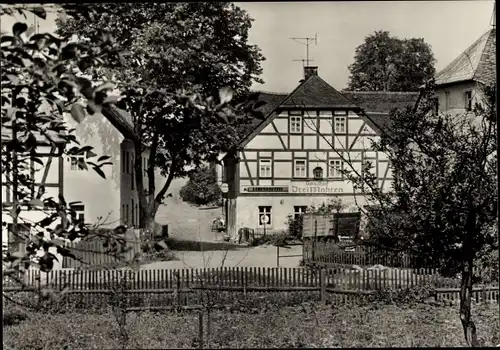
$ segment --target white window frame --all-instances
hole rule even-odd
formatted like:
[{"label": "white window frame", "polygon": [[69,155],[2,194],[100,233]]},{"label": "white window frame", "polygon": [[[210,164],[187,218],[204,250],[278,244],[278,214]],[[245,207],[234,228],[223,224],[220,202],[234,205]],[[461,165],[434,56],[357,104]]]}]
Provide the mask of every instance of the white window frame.
[{"label": "white window frame", "polygon": [[[293,177],[296,178],[307,178],[307,160],[305,159],[294,159],[293,166],[294,166],[293,173]],[[300,162],[304,162],[303,175],[298,174],[297,169],[297,163]]]},{"label": "white window frame", "polygon": [[263,227],[264,225],[263,221],[262,223],[261,220],[261,216],[263,215],[267,215],[269,218],[269,222],[265,224],[267,226],[271,226],[272,224],[272,206],[259,206],[258,209],[258,222],[259,226]]},{"label": "white window frame", "polygon": [[302,132],[302,115],[290,115],[290,133],[293,134],[301,134]]},{"label": "white window frame", "polygon": [[85,206],[83,205],[76,205],[69,207],[76,212],[77,219],[82,221],[83,223],[85,220]]},{"label": "white window frame", "polygon": [[[329,160],[328,169],[328,177],[331,178],[342,178],[343,176],[341,172],[339,171],[344,168],[343,167],[344,165],[342,160],[340,159],[331,159]],[[339,164],[339,167],[336,166],[336,164]]]},{"label": "white window frame", "polygon": [[[347,120],[346,116],[335,116],[334,119],[334,130],[336,134],[345,134],[346,132],[346,128]],[[339,121],[339,125],[338,123]]]},{"label": "white window frame", "polygon": [[[259,177],[262,178],[271,178],[272,176],[272,159],[268,158],[263,158],[259,159]],[[268,165],[268,169],[265,170],[267,171],[263,171],[263,166],[266,166],[264,165]],[[267,172],[268,170],[268,174]]]},{"label": "white window frame", "polygon": [[296,220],[299,215],[303,215],[305,214],[307,210],[307,206],[294,206],[294,212],[293,216]]},{"label": "white window frame", "polygon": [[[86,170],[78,165],[78,160],[80,159],[85,160],[85,156],[83,155],[71,155],[70,157],[69,155],[70,171],[81,171]],[[72,162],[75,161],[75,163]]]}]

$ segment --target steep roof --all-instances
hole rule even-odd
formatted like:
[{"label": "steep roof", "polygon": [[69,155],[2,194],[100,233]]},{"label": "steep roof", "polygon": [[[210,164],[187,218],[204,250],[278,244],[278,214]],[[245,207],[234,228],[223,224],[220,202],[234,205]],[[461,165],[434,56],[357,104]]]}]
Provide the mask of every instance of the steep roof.
[{"label": "steep roof", "polygon": [[[259,99],[267,102],[267,104],[258,108],[264,115],[264,120],[256,119],[252,126],[248,135],[241,140],[240,147],[245,145],[257,134],[276,117],[278,108],[344,108],[356,110],[361,116],[374,130],[379,131],[390,121],[389,114],[395,108],[402,109],[408,106],[413,106],[418,98],[419,92],[376,92],[338,91],[316,75],[312,75],[307,79],[303,81],[289,94],[261,92]],[[224,159],[226,152],[219,157],[219,160]]]},{"label": "steep roof", "polygon": [[317,75],[312,75],[301,83],[280,105],[284,107],[301,107],[306,108],[310,107],[317,108],[356,108],[357,106],[350,101],[348,99]]},{"label": "steep roof", "polygon": [[496,32],[494,28],[485,33],[468,48],[441,71],[436,76],[435,81],[436,85],[441,85],[455,83],[465,81],[476,81],[485,84],[490,84],[496,82]]},{"label": "steep roof", "polygon": [[[258,96],[259,101],[267,102],[254,110],[261,112],[264,118],[267,118],[279,105],[284,98],[289,95],[285,93],[276,93],[270,92],[254,91],[259,93],[259,98]],[[256,128],[263,120],[259,118],[253,118],[251,122],[251,126],[249,128],[252,130]]]},{"label": "steep roof", "polygon": [[[353,103],[330,85],[318,76],[313,74],[303,81],[289,94],[283,99],[275,104],[270,113],[264,116],[266,118],[259,122],[249,134],[240,141],[240,146],[244,146],[248,142],[277,116],[276,110],[279,108],[347,108],[357,110],[361,108]],[[278,97],[272,101],[274,102],[279,101]]]}]

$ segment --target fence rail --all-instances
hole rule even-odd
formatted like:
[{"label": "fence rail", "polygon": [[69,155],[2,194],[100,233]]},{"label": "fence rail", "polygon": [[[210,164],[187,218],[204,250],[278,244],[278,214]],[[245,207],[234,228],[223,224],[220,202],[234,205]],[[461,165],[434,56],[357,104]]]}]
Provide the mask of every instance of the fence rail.
[{"label": "fence rail", "polygon": [[[414,270],[410,269],[363,270],[333,269],[314,270],[301,268],[269,268],[255,267],[237,268],[188,269],[174,270],[143,270],[136,272],[115,270],[103,271],[52,271],[42,279],[39,271],[27,271],[28,289],[20,289],[8,284],[4,283],[4,292],[35,291],[46,286],[59,290],[66,289],[65,294],[70,297],[84,297],[88,300],[110,294],[112,289],[118,286],[119,278],[126,282],[126,295],[156,299],[158,307],[172,304],[199,305],[199,298],[196,294],[203,291],[217,291],[221,293],[252,294],[270,293],[287,295],[291,293],[313,293],[318,300],[328,299],[336,303],[343,303],[355,300],[361,296],[388,289],[401,289],[426,283],[430,284],[435,290],[437,299],[459,299],[460,280],[440,277],[433,269]],[[477,301],[498,301],[499,289],[497,284],[474,286],[473,298]]]},{"label": "fence rail", "polygon": [[141,238],[140,230],[129,229],[122,238],[123,238],[126,243],[125,247],[126,251],[121,259],[111,253],[109,248],[105,247],[106,237],[96,237],[89,241],[84,241],[69,243],[65,246],[75,255],[76,259],[67,257],[63,257],[62,266],[64,268],[81,268],[87,266],[95,267],[96,266],[108,265],[122,261],[129,261],[133,259],[136,253],[140,252]]},{"label": "fence rail", "polygon": [[[310,239],[305,239],[303,247],[303,258],[304,262],[309,262],[324,266],[326,268],[336,266],[343,267],[347,267],[355,265],[362,267],[368,266],[381,265],[388,267],[395,267],[403,269],[414,269],[419,266],[417,259],[404,252],[393,253],[387,251],[383,251],[377,248],[358,245],[351,246],[352,251],[347,251],[339,244],[332,241],[326,241]],[[498,281],[498,272],[493,268],[479,271],[475,266],[474,273],[483,275],[489,279]]]}]

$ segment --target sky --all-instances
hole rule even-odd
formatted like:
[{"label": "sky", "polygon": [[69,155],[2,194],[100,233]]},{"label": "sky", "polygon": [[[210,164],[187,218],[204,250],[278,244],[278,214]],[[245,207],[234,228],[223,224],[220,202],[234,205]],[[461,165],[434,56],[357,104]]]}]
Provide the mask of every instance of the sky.
[{"label": "sky", "polygon": [[[306,59],[306,46],[288,38],[293,37],[314,37],[317,32],[317,45],[310,45],[310,58],[316,60],[310,64],[318,66],[318,75],[338,90],[346,88],[349,74],[348,67],[353,61],[356,47],[363,43],[365,37],[379,30],[388,30],[391,35],[401,38],[423,38],[431,47],[436,59],[435,67],[438,72],[442,69],[490,28],[494,1],[490,0],[476,0],[472,1],[382,1],[266,2],[244,2],[236,4],[247,11],[254,20],[249,36],[250,43],[259,46],[266,60],[262,63],[264,84],[254,84],[253,89],[263,91],[285,93],[292,91],[303,76],[302,62],[294,62],[293,59]],[[40,33],[55,30],[56,13],[49,13],[46,21],[39,20]],[[1,32],[9,31],[15,20],[6,16],[1,16]],[[33,17],[28,16],[28,22],[33,24]]]}]

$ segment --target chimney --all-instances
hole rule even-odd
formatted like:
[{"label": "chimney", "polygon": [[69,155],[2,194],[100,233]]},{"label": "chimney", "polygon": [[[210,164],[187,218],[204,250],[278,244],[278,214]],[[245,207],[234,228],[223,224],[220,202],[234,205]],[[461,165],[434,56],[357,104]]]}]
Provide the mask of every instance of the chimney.
[{"label": "chimney", "polygon": [[318,76],[318,67],[316,66],[305,66],[304,69],[304,78],[307,79],[311,76],[314,75]]}]

